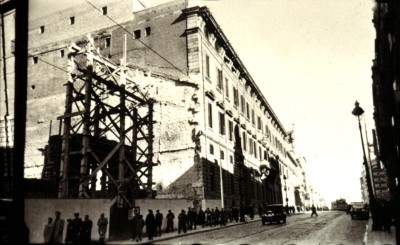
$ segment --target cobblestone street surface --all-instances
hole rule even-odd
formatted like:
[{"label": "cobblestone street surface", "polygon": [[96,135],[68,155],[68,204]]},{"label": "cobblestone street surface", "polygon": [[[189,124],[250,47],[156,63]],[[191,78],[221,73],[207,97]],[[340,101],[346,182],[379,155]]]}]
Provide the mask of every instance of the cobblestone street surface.
[{"label": "cobblestone street surface", "polygon": [[[393,234],[385,234],[378,232],[368,232],[370,221],[364,220],[351,220],[350,216],[343,212],[331,211],[333,212],[320,212],[318,217],[310,217],[309,213],[294,214],[288,217],[286,224],[282,224],[262,225],[260,219],[257,217],[252,221],[245,223],[229,223],[227,227],[200,228],[194,231],[189,231],[185,234],[177,234],[177,232],[167,234],[163,233],[161,237],[157,237],[151,242],[154,244],[192,244],[196,243],[205,244],[269,244],[273,245],[282,244],[310,245],[317,244],[372,244],[376,245],[383,244],[395,244]],[[141,244],[133,241],[116,241],[109,243],[114,244]],[[145,236],[142,243],[148,243],[147,238]]]}]

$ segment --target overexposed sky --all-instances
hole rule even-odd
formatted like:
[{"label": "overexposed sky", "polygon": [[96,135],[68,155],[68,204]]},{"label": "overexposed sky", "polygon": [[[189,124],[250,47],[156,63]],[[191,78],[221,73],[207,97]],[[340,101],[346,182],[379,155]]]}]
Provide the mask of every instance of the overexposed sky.
[{"label": "overexposed sky", "polygon": [[[297,152],[307,160],[306,172],[318,193],[325,197],[328,203],[336,198],[343,197],[350,201],[361,201],[360,178],[362,163],[362,152],[357,120],[351,113],[355,100],[359,101],[365,112],[363,128],[365,121],[371,144],[371,131],[374,126],[372,118],[373,113],[371,68],[374,57],[374,45],[375,33],[372,21],[374,0],[202,0],[203,4],[207,5],[235,50],[288,132],[294,126]],[[83,0],[56,1],[52,0],[30,0],[31,16],[36,16],[74,4],[86,2]],[[167,0],[146,0],[152,5],[169,1]],[[193,4],[201,1],[188,0]],[[96,1],[88,0],[95,5]]]}]

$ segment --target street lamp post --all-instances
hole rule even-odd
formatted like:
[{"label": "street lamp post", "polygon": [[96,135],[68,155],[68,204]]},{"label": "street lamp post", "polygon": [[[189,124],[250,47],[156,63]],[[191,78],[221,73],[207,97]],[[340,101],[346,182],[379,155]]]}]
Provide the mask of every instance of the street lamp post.
[{"label": "street lamp post", "polygon": [[376,218],[376,199],[375,199],[372,187],[370,172],[368,164],[365,150],[364,146],[364,142],[362,132],[361,125],[360,120],[361,122],[361,117],[364,112],[364,110],[360,107],[358,102],[356,100],[355,105],[355,107],[352,112],[353,115],[357,117],[360,134],[363,153],[363,164],[365,168],[367,184],[367,185],[370,207],[372,219],[372,230],[380,230],[377,226]]},{"label": "street lamp post", "polygon": [[285,184],[284,182],[285,186],[285,189],[284,187],[285,192],[286,200],[285,198],[286,202],[286,206],[288,207],[288,202],[287,187],[287,181],[286,183],[287,178],[285,174],[283,177]]}]

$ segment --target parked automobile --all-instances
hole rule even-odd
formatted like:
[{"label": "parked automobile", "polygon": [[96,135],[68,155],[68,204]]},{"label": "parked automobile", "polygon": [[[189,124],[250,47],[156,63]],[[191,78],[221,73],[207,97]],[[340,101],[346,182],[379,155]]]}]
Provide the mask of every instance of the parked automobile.
[{"label": "parked automobile", "polygon": [[286,223],[286,218],[287,216],[285,212],[285,207],[281,204],[273,204],[271,205],[267,205],[265,209],[264,208],[264,212],[262,215],[262,224],[264,225],[267,223],[271,224],[272,223],[278,223],[278,225],[281,221],[284,223]]},{"label": "parked automobile", "polygon": [[364,203],[360,202],[353,202],[351,205],[350,213],[351,217],[351,219],[369,219],[369,208]]}]

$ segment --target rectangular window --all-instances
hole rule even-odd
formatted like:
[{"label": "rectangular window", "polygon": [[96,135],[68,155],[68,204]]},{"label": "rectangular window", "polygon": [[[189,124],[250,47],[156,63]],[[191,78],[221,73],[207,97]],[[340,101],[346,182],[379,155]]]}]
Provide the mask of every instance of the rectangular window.
[{"label": "rectangular window", "polygon": [[214,148],[212,144],[209,145],[209,150],[211,155],[214,155]]},{"label": "rectangular window", "polygon": [[254,147],[254,155],[256,159],[257,157],[257,145],[256,141],[253,141]]},{"label": "rectangular window", "polygon": [[223,89],[223,81],[222,70],[218,69],[217,70],[217,87],[221,92]]},{"label": "rectangular window", "polygon": [[11,40],[11,46],[10,44],[11,53],[14,54],[15,52],[15,39]]},{"label": "rectangular window", "polygon": [[246,111],[247,119],[251,120],[250,119],[250,110],[249,105],[246,101]]},{"label": "rectangular window", "polygon": [[231,154],[229,157],[230,160],[229,163],[233,164],[233,156]]},{"label": "rectangular window", "polygon": [[229,81],[228,83],[228,78],[225,78],[225,94],[228,99],[229,97],[229,85],[228,87],[229,83],[228,85]]},{"label": "rectangular window", "polygon": [[103,15],[107,15],[107,6],[103,7],[102,8],[102,13]]},{"label": "rectangular window", "polygon": [[253,108],[251,111],[251,121],[254,126],[255,123],[255,113]]},{"label": "rectangular window", "polygon": [[238,91],[237,89],[233,87],[233,94],[234,104],[236,107],[239,106],[239,100]]},{"label": "rectangular window", "polygon": [[229,140],[232,141],[233,141],[233,132],[234,134],[233,130],[234,132],[233,126],[233,122],[231,121],[229,121],[229,130],[228,128],[229,132]]},{"label": "rectangular window", "polygon": [[259,159],[262,160],[262,156],[263,156],[261,147],[259,147]]},{"label": "rectangular window", "polygon": [[225,127],[225,117],[224,113],[219,113],[219,132],[221,135],[225,135],[226,132]]},{"label": "rectangular window", "polygon": [[105,40],[105,48],[107,48],[111,46],[111,37],[107,37]]},{"label": "rectangular window", "polygon": [[224,152],[225,151],[220,150],[220,159],[223,160],[225,159]]},{"label": "rectangular window", "polygon": [[208,125],[211,129],[213,127],[213,123],[211,122],[213,122],[212,117],[212,105],[210,102],[208,105]]},{"label": "rectangular window", "polygon": [[257,126],[258,130],[261,130],[262,128],[262,124],[260,116],[258,116],[257,119]]},{"label": "rectangular window", "polygon": [[40,34],[44,33],[45,30],[45,26],[40,26],[39,32]]},{"label": "rectangular window", "polygon": [[134,34],[134,39],[139,39],[141,36],[141,31],[140,30],[136,30],[132,33]]},{"label": "rectangular window", "polygon": [[215,171],[215,167],[212,165],[210,165],[210,189],[211,191],[215,191],[215,186],[216,188],[215,181],[215,175],[216,175]]},{"label": "rectangular window", "polygon": [[241,101],[241,112],[244,113],[245,113],[245,103],[246,103],[243,95],[240,96],[241,100],[240,103]]},{"label": "rectangular window", "polygon": [[64,50],[62,50],[64,49],[60,50],[60,58],[63,58],[65,54]]},{"label": "rectangular window", "polygon": [[208,78],[210,78],[210,58],[207,54],[205,57],[205,76]]},{"label": "rectangular window", "polygon": [[38,58],[39,57],[35,56],[33,58],[33,64],[37,64],[38,62]]},{"label": "rectangular window", "polygon": [[148,27],[146,28],[145,29],[145,36],[150,36],[151,34],[151,29],[152,28]]},{"label": "rectangular window", "polygon": [[244,132],[242,132],[243,150],[246,151],[247,151],[247,144],[246,133]]},{"label": "rectangular window", "polygon": [[249,151],[251,152],[248,152],[252,155],[254,153],[253,146],[253,141],[251,137],[249,139]]},{"label": "rectangular window", "polygon": [[70,25],[74,25],[75,23],[75,17],[73,16],[71,17],[70,17],[69,21]]}]

